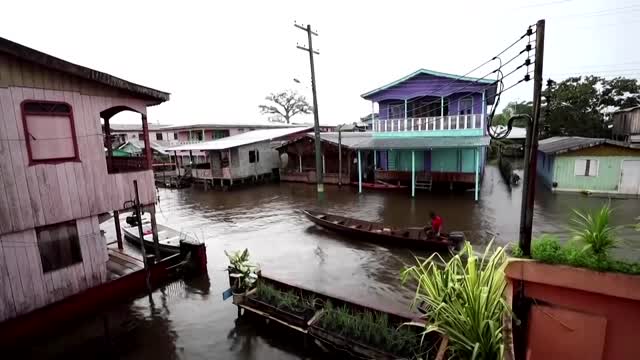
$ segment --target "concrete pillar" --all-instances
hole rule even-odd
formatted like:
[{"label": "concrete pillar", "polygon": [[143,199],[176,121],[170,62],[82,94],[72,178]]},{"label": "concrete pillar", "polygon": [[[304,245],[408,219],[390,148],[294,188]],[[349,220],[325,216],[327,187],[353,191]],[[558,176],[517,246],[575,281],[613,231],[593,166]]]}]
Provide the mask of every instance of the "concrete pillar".
[{"label": "concrete pillar", "polygon": [[479,201],[479,171],[480,163],[479,156],[480,152],[478,148],[476,148],[475,150],[474,148],[475,156],[475,201]]},{"label": "concrete pillar", "polygon": [[122,232],[121,229],[119,215],[119,211],[115,210],[113,213],[115,226],[117,243],[118,249],[123,250]]},{"label": "concrete pillar", "polygon": [[413,149],[411,152],[412,157],[411,155],[412,176],[411,189],[411,196],[414,197],[415,197],[415,179],[416,181],[415,174],[415,152]]},{"label": "concrete pillar", "polygon": [[362,151],[358,150],[357,154],[358,164],[357,162],[358,170],[358,179],[359,189],[359,193],[362,193],[362,173],[361,156],[361,152]]}]

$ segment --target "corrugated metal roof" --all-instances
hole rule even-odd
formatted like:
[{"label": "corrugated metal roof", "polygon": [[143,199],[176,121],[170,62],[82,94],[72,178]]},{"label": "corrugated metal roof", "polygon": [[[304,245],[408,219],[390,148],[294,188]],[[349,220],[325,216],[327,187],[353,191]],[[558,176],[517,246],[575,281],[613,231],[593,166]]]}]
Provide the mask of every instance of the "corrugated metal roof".
[{"label": "corrugated metal roof", "polygon": [[305,128],[311,126],[307,124],[280,124],[261,122],[263,123],[257,122],[253,123],[201,123],[182,125],[171,125],[166,127],[165,129],[170,130],[206,129],[219,129],[242,128],[269,129],[278,129],[298,127]]},{"label": "corrugated metal roof", "polygon": [[640,149],[640,147],[636,145],[612,140],[601,138],[570,137],[569,137],[552,137],[544,140],[540,140],[538,150],[547,154],[559,154],[596,146],[604,144],[629,148]]},{"label": "corrugated metal roof", "polygon": [[255,130],[236,135],[210,141],[183,145],[172,147],[167,149],[168,151],[199,150],[221,150],[264,141],[269,141],[297,133],[301,132],[305,132],[311,129],[310,127],[296,127],[292,128],[270,129]]},{"label": "corrugated metal roof", "polygon": [[[354,133],[342,133],[342,145],[349,148],[365,150],[382,149],[405,149],[409,150],[414,149],[449,148],[468,148],[488,146],[490,137],[482,136],[452,137],[406,137],[388,138],[374,137],[372,132],[359,132]],[[326,141],[336,144],[338,143],[338,133],[322,133],[321,138]],[[313,136],[313,134],[308,135]]]},{"label": "corrugated metal roof", "polygon": [[[142,131],[142,123],[136,124],[110,124],[111,133],[116,132],[125,132]],[[149,123],[147,128],[151,131],[163,129],[168,127],[172,125],[155,124]]]}]

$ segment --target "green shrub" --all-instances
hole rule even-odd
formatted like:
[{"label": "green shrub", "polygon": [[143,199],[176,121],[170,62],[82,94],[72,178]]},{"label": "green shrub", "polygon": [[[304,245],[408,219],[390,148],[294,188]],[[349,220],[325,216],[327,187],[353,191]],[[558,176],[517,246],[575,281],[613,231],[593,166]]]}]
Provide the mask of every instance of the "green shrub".
[{"label": "green shrub", "polygon": [[[426,317],[429,323],[423,333],[436,332],[449,336],[449,349],[453,358],[487,360],[503,359],[504,351],[502,332],[503,316],[512,313],[503,296],[506,285],[504,274],[506,259],[504,249],[498,247],[494,252],[490,243],[480,259],[474,252],[470,244],[466,243],[463,250],[448,261],[443,269],[437,264],[444,262],[437,253],[424,261],[417,260],[418,264],[406,269],[402,273],[403,283],[410,279],[417,281],[417,288],[413,304],[422,303],[427,304]],[[434,262],[434,257],[440,259]]]},{"label": "green shrub", "polygon": [[604,260],[608,255],[611,249],[617,246],[616,232],[618,228],[610,225],[610,219],[613,211],[608,204],[601,207],[598,211],[593,214],[589,213],[583,213],[577,210],[573,210],[574,215],[571,219],[573,239],[582,245],[584,250],[591,250],[595,256],[599,257]]},{"label": "green shrub", "polygon": [[297,294],[292,290],[286,291],[282,291],[272,286],[261,281],[259,281],[256,290],[256,297],[260,300],[282,310],[300,313],[310,309],[314,310],[318,300],[312,296],[307,297]]},{"label": "green shrub", "polygon": [[546,263],[555,264],[566,263],[566,258],[558,238],[550,235],[544,235],[533,241],[531,247],[531,256],[533,258]]}]

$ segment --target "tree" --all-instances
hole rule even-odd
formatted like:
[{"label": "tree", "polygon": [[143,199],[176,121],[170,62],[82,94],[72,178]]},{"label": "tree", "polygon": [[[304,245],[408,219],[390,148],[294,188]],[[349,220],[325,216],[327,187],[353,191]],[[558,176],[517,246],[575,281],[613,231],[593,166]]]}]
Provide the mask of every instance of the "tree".
[{"label": "tree", "polygon": [[[509,102],[500,114],[496,114],[492,120],[491,125],[493,126],[502,125],[506,125],[509,119],[513,116],[517,114],[525,114],[532,115],[533,111],[533,105],[531,101],[523,101],[521,102],[515,101]],[[520,124],[514,124],[515,126]]]},{"label": "tree", "polygon": [[288,125],[292,117],[298,114],[309,114],[312,112],[312,108],[308,103],[305,97],[292,90],[288,90],[277,93],[270,93],[265,99],[273,104],[267,105],[258,105],[262,114],[273,114],[282,116]]},{"label": "tree", "polygon": [[581,76],[569,78],[557,83],[550,79],[547,83],[547,88],[543,91],[546,101],[543,108],[545,136],[574,136],[597,137],[609,137],[609,130],[606,121],[610,112],[617,109],[640,105],[640,86],[637,80],[619,77],[609,80],[596,76]]}]

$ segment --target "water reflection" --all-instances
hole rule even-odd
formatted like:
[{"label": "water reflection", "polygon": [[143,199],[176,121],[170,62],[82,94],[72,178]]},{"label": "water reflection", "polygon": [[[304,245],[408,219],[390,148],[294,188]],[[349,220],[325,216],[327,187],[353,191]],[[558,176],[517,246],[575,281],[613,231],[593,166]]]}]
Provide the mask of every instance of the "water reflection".
[{"label": "water reflection", "polygon": [[[102,314],[79,325],[68,326],[55,337],[30,350],[35,358],[54,358],[69,354],[95,358],[211,359],[295,359],[309,356],[290,339],[280,339],[267,329],[236,319],[236,308],[228,301],[223,303],[221,293],[228,288],[224,250],[250,249],[253,261],[257,262],[265,273],[284,280],[401,311],[406,310],[411,301],[412,291],[400,286],[399,273],[404,264],[413,262],[413,256],[425,256],[429,254],[400,249],[392,249],[351,240],[312,226],[299,209],[320,208],[326,211],[373,221],[381,221],[394,226],[423,226],[428,220],[428,212],[433,209],[443,217],[446,230],[462,230],[479,249],[494,237],[499,244],[517,241],[520,209],[520,186],[508,191],[496,167],[487,166],[479,203],[473,201],[473,193],[418,192],[413,200],[406,193],[369,192],[359,195],[354,187],[328,187],[323,201],[316,201],[315,186],[302,184],[273,184],[224,192],[192,190],[161,190],[157,221],[191,233],[207,242],[208,276],[179,282],[154,292],[151,301],[146,297],[108,310],[110,336],[113,346],[105,346]],[[546,232],[565,236],[570,208],[595,209],[608,200],[568,194],[552,194],[539,187],[534,210],[534,233]],[[621,209],[613,219],[616,224],[629,224],[640,214],[640,202],[636,200],[611,200],[614,207]],[[636,249],[639,234],[628,228],[621,234]],[[639,259],[635,251],[621,250],[619,255]]]}]

